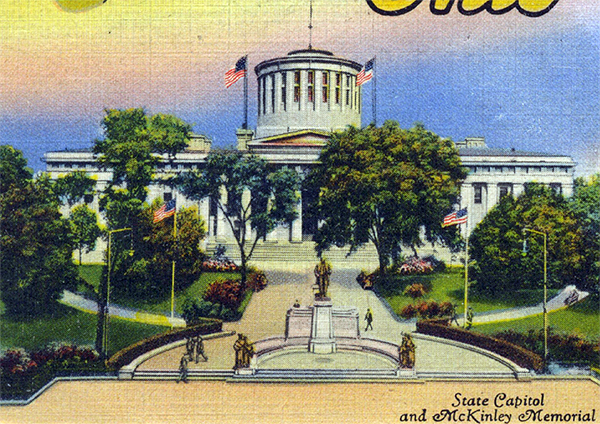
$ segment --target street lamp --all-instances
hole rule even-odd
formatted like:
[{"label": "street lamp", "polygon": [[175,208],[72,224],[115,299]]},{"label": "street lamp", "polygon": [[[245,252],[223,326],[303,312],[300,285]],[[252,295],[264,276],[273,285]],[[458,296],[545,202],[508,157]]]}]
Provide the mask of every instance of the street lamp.
[{"label": "street lamp", "polygon": [[108,355],[108,326],[109,316],[110,294],[111,261],[111,252],[112,234],[127,231],[131,231],[133,228],[120,228],[122,229],[110,230],[108,232],[108,237],[107,260],[107,293],[103,327],[103,331],[102,350],[105,357],[109,356]]},{"label": "street lamp", "polygon": [[[544,242],[544,281],[543,285],[544,289],[543,308],[544,332],[544,359],[546,362],[548,355],[548,325],[547,302],[547,233],[525,228],[523,230],[523,235],[527,232],[543,236]],[[527,239],[524,239],[523,244],[523,253],[525,254],[528,252]]]}]

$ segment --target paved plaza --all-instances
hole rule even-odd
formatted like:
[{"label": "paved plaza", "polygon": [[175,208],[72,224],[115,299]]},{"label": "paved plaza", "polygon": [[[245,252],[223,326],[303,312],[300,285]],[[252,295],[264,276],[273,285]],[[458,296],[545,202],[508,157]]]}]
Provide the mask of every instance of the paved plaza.
[{"label": "paved plaza", "polygon": [[[254,294],[241,320],[237,322],[223,324],[223,330],[246,334],[252,342],[269,337],[284,335],[286,311],[297,301],[303,306],[312,304],[314,298],[312,288],[315,280],[312,266],[308,265],[293,271],[275,270],[268,272],[269,284],[265,290]],[[362,289],[355,280],[359,271],[355,269],[333,269],[329,291],[334,307],[357,307],[360,315],[361,336],[378,339],[400,344],[403,332],[415,331],[414,324],[398,320],[372,291]],[[483,372],[500,373],[510,371],[508,366],[475,350],[461,348],[454,345],[415,337],[416,351],[416,372],[435,372],[470,373]],[[234,362],[234,352],[232,347],[236,337],[230,336],[205,341],[205,347],[209,361],[189,364],[189,369],[232,369]],[[181,346],[155,356],[144,362],[138,367],[138,371],[177,369],[185,348]],[[308,362],[317,368],[340,367],[347,363],[353,368],[376,368],[382,364],[380,357],[362,358],[359,367],[356,359],[344,358],[340,357],[337,361],[318,361],[306,358]],[[365,332],[365,323],[364,318],[367,308],[371,308],[374,316],[373,329]],[[280,358],[263,365],[275,368],[285,367],[286,358]],[[299,358],[286,359],[290,367],[309,368],[296,362]]]}]

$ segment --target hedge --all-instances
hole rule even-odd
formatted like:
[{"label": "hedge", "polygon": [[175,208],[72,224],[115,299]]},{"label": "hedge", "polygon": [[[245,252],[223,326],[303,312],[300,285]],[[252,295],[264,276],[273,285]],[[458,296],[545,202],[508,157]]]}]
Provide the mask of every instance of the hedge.
[{"label": "hedge", "polygon": [[455,327],[448,326],[439,320],[424,320],[417,322],[417,332],[423,334],[449,339],[479,347],[493,352],[514,362],[524,368],[540,371],[544,368],[544,360],[538,355],[517,345],[481,334]]},{"label": "hedge", "polygon": [[128,364],[138,357],[148,352],[160,347],[192,336],[208,334],[220,332],[222,328],[222,321],[215,319],[204,319],[202,323],[180,329],[173,330],[144,339],[119,351],[110,358],[107,362],[108,369],[118,369]]}]

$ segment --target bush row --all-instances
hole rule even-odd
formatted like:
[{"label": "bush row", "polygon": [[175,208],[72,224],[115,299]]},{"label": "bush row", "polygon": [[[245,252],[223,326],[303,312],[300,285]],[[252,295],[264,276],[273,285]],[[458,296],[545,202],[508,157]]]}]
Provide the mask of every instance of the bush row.
[{"label": "bush row", "polygon": [[195,325],[179,329],[172,330],[167,332],[144,339],[121,350],[114,355],[108,360],[107,365],[110,369],[117,370],[123,366],[128,364],[141,355],[157,348],[192,336],[208,334],[220,332],[222,328],[222,321],[215,319],[204,319],[203,321]]},{"label": "bush row", "polygon": [[2,399],[21,398],[27,398],[46,384],[56,375],[93,373],[102,372],[106,370],[96,351],[90,348],[71,345],[51,345],[42,349],[28,352],[21,349],[12,349],[5,352],[0,358],[0,392]]},{"label": "bush row", "polygon": [[[587,363],[593,365],[600,366],[600,340],[593,341],[587,340],[575,334],[557,334],[550,327],[548,336],[549,354],[552,359],[562,362],[579,363]],[[526,333],[520,333],[513,330],[507,330],[494,334],[495,338],[503,340],[525,348],[541,355],[544,351],[544,332],[541,328],[540,330],[530,330]]]},{"label": "bush row", "polygon": [[438,321],[424,320],[417,322],[417,332],[433,336],[449,339],[479,347],[493,352],[514,362],[522,367],[538,371],[544,369],[544,361],[539,355],[524,348],[500,339],[495,338],[456,327],[452,327],[448,325],[447,321],[437,320]]}]

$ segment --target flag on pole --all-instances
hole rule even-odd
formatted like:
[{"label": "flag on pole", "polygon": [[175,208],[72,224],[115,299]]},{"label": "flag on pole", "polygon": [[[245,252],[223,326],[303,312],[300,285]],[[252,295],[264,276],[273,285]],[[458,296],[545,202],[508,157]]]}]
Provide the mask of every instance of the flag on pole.
[{"label": "flag on pole", "polygon": [[176,200],[172,199],[166,203],[154,213],[153,219],[153,223],[159,222],[166,218],[174,215],[176,211]]},{"label": "flag on pole", "polygon": [[235,66],[228,70],[225,74],[225,84],[226,88],[228,88],[240,79],[246,75],[247,67],[247,56],[244,56],[236,62]]},{"label": "flag on pole", "polygon": [[371,79],[372,79],[373,75],[373,70],[375,57],[367,62],[366,63],[361,70],[357,75],[356,80],[356,86],[359,86],[365,83]]},{"label": "flag on pole", "polygon": [[442,227],[445,227],[455,225],[462,224],[467,222],[467,208],[451,213],[444,217]]}]

